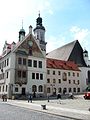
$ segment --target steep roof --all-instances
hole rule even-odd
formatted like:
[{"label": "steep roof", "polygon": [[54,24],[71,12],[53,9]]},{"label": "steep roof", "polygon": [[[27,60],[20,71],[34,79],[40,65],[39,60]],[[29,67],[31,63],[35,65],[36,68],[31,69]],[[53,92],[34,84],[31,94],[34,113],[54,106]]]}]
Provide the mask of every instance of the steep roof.
[{"label": "steep roof", "polygon": [[46,57],[51,58],[55,58],[60,60],[64,60],[67,61],[72,51],[72,49],[73,49],[76,42],[77,41],[74,41],[70,43],[56,49],[48,53],[47,53]]},{"label": "steep roof", "polygon": [[70,61],[74,61],[77,65],[78,63],[78,67],[79,66],[85,67],[83,66],[87,67],[86,66],[83,56],[83,50],[78,40],[76,40],[72,42],[63,46],[52,51],[45,56],[48,58],[52,58],[61,60]]},{"label": "steep roof", "polygon": [[78,65],[71,61],[64,61],[50,58],[47,58],[46,62],[47,64],[47,68],[59,69],[66,70],[80,71],[78,67]]}]

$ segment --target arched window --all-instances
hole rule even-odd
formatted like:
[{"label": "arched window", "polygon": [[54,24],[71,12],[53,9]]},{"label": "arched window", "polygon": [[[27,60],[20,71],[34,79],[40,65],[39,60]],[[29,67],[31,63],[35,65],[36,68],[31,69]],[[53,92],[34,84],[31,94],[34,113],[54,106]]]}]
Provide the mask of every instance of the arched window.
[{"label": "arched window", "polygon": [[34,85],[32,87],[32,92],[37,92],[37,87],[38,86]]},{"label": "arched window", "polygon": [[65,94],[67,92],[67,88],[64,88],[63,90],[63,94]]},{"label": "arched window", "polygon": [[63,72],[62,75],[63,82],[64,81],[68,80],[67,79],[67,73]]},{"label": "arched window", "polygon": [[40,91],[38,92],[43,92],[43,87],[44,86],[40,85],[38,90]]}]

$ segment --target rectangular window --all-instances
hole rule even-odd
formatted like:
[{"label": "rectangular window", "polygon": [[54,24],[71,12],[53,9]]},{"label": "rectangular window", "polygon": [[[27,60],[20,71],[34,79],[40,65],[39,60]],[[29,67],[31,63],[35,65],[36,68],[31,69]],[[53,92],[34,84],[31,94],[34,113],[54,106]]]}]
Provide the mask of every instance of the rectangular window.
[{"label": "rectangular window", "polygon": [[32,73],[32,79],[35,79],[35,73]]},{"label": "rectangular window", "polygon": [[37,67],[37,61],[35,59],[33,62],[33,67]]},{"label": "rectangular window", "polygon": [[1,85],[0,87],[0,93],[1,91]]},{"label": "rectangular window", "polygon": [[23,58],[23,65],[26,65],[26,58]]},{"label": "rectangular window", "polygon": [[47,74],[50,74],[50,70],[47,70]]},{"label": "rectangular window", "polygon": [[7,67],[9,64],[9,57],[7,60]]},{"label": "rectangular window", "polygon": [[8,71],[7,74],[6,78],[8,78]]},{"label": "rectangular window", "polygon": [[69,84],[71,84],[71,80],[67,80],[69,81]]},{"label": "rectangular window", "polygon": [[53,71],[53,75],[55,75],[55,71]]},{"label": "rectangular window", "polygon": [[18,59],[18,64],[20,64],[21,66],[22,62],[22,58],[20,56]]},{"label": "rectangular window", "polygon": [[78,86],[80,83],[79,79],[77,82]]},{"label": "rectangular window", "polygon": [[79,73],[77,73],[77,77],[79,77]]},{"label": "rectangular window", "polygon": [[4,65],[6,68],[6,59]]},{"label": "rectangular window", "polygon": [[18,87],[15,87],[15,92],[18,92]]},{"label": "rectangular window", "polygon": [[76,92],[76,88],[73,88],[73,92]]},{"label": "rectangular window", "polygon": [[40,61],[38,62],[39,66],[37,67],[42,68],[42,61]]},{"label": "rectangular window", "polygon": [[70,76],[70,72],[68,72],[68,76]]},{"label": "rectangular window", "polygon": [[58,71],[58,75],[62,74],[60,73],[62,72]]},{"label": "rectangular window", "polygon": [[6,91],[7,93],[7,88],[8,86],[6,84]]},{"label": "rectangular window", "polygon": [[58,79],[58,83],[61,83],[61,79]]},{"label": "rectangular window", "polygon": [[21,78],[21,71],[18,71],[18,77]]},{"label": "rectangular window", "polygon": [[39,73],[36,73],[36,79],[39,79]]},{"label": "rectangular window", "polygon": [[23,71],[22,73],[22,77],[25,78],[26,78],[26,71]]},{"label": "rectangular window", "polygon": [[79,89],[78,87],[77,92],[80,92],[80,88]]},{"label": "rectangular window", "polygon": [[28,62],[28,66],[31,67],[32,67],[32,60],[29,59]]},{"label": "rectangular window", "polygon": [[73,76],[75,76],[75,73],[73,71]]},{"label": "rectangular window", "polygon": [[40,74],[40,80],[43,80],[43,74]]}]

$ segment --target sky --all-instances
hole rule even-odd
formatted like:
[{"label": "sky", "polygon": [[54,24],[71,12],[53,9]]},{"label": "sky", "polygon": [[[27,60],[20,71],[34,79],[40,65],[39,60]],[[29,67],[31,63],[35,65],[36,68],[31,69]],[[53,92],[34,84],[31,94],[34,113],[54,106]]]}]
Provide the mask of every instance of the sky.
[{"label": "sky", "polygon": [[81,44],[82,48],[87,50],[90,58],[90,41],[89,43],[90,37],[90,0],[0,0],[0,54],[2,54],[2,51],[5,41],[9,42],[7,43],[12,43],[13,41],[18,42],[19,31],[22,27],[22,19],[23,21],[23,27],[25,30],[27,35],[29,31],[29,26],[32,25],[33,29],[36,27],[36,20],[40,10],[40,16],[42,17],[43,21],[43,26],[44,26],[46,30],[45,35],[45,41],[47,42],[47,46],[46,51],[49,52],[53,50],[66,44],[75,40],[79,40],[80,44]]}]

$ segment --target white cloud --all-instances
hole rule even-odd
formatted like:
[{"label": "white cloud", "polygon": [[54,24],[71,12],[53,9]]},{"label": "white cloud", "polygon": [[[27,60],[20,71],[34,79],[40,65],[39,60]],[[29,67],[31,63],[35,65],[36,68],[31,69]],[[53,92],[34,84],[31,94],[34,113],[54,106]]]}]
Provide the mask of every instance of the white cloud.
[{"label": "white cloud", "polygon": [[[41,15],[47,13],[51,15],[53,14],[52,8],[50,0],[49,1],[47,0],[43,1],[45,0],[38,0],[40,1],[36,0],[4,0],[0,1],[0,44],[1,48],[2,48],[3,48],[4,42],[6,39],[8,43],[12,41],[13,41],[17,42],[18,40],[18,30],[19,30],[21,26],[21,22],[23,18],[24,20],[24,24],[30,24],[34,21],[31,20],[35,20],[38,15],[37,15],[39,12],[40,10]],[[2,51],[2,50],[3,49],[0,49],[0,55]],[[23,27],[25,28],[23,29],[29,29],[27,28]]]},{"label": "white cloud", "polygon": [[71,34],[72,32],[73,37],[76,41],[77,38],[81,43],[86,40],[87,36],[89,36],[90,35],[90,31],[87,29],[83,29],[76,26],[73,26],[70,30]]},{"label": "white cloud", "polygon": [[48,36],[50,37],[46,39],[48,40],[47,47],[47,53],[53,50],[58,48],[59,47],[60,47],[65,44],[65,37],[63,36],[56,36],[58,37],[52,36]]}]

